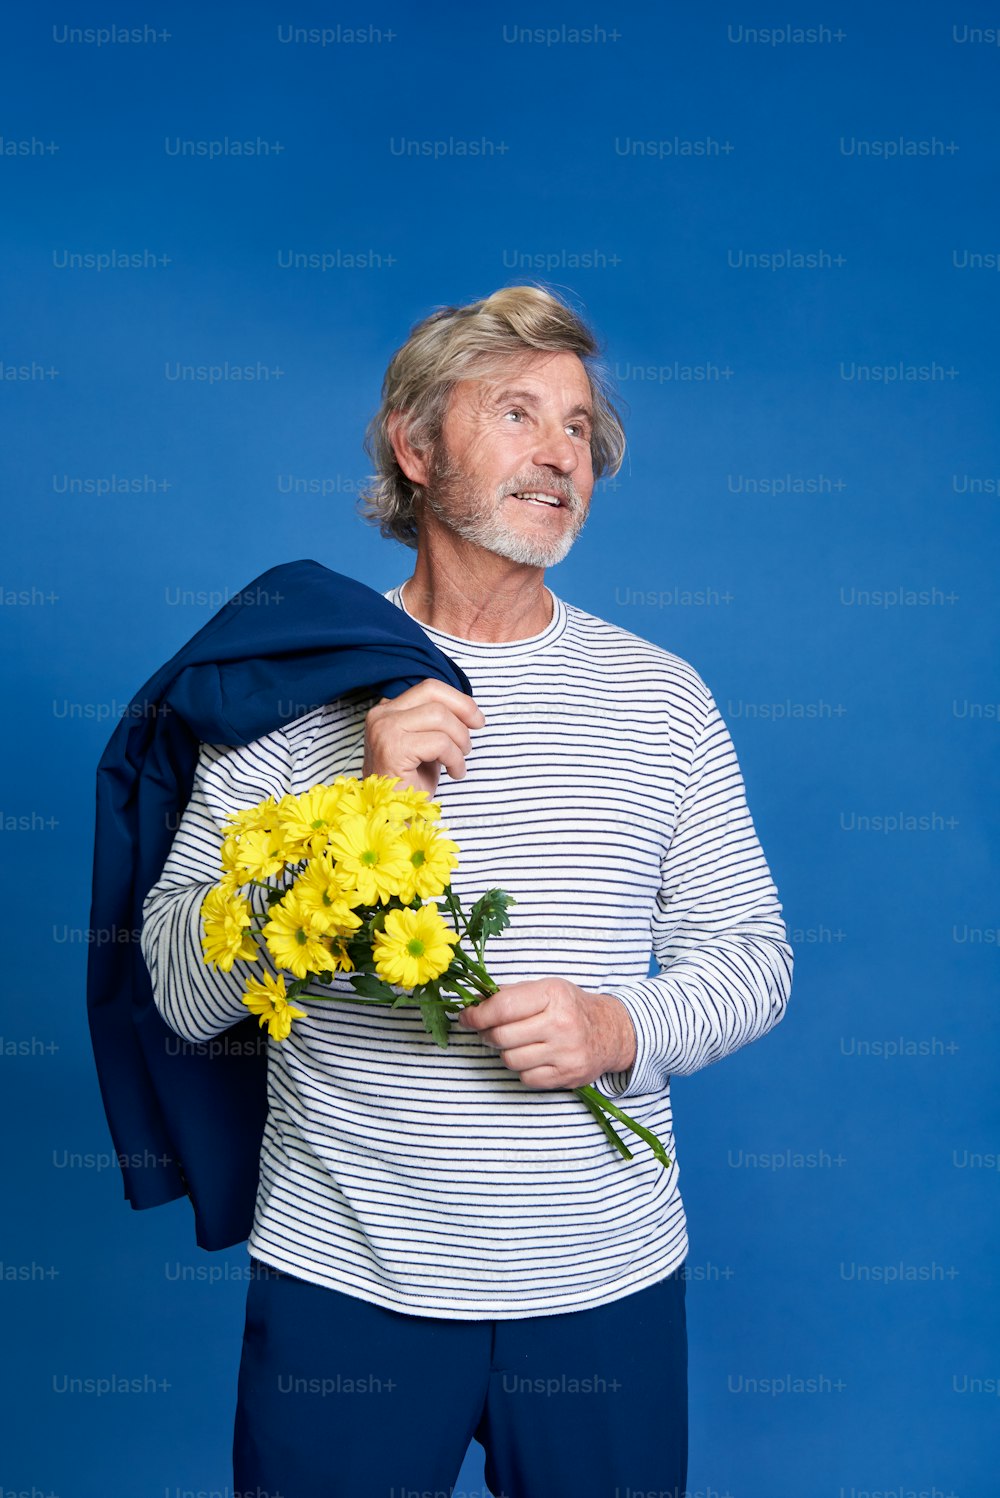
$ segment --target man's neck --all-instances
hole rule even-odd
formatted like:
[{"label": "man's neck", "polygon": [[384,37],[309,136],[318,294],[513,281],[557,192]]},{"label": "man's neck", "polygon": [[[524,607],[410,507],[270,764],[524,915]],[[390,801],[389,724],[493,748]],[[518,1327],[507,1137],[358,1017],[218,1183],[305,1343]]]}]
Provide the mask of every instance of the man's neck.
[{"label": "man's neck", "polygon": [[554,616],[554,600],[543,584],[544,569],[530,569],[534,576],[514,575],[505,580],[478,578],[465,571],[454,577],[435,577],[429,567],[420,567],[420,557],[412,577],[403,584],[401,595],[406,611],[420,623],[462,639],[487,643],[512,642],[542,633]]}]

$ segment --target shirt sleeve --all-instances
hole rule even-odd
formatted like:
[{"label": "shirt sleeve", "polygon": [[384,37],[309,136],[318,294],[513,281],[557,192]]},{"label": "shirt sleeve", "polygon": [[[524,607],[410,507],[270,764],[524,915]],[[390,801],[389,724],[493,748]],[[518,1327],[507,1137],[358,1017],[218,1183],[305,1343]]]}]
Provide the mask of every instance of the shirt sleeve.
[{"label": "shirt sleeve", "polygon": [[661,864],[662,879],[651,916],[652,944],[661,971],[655,976],[602,985],[601,991],[618,997],[629,1013],[636,1034],[636,1055],[630,1069],[604,1072],[593,1084],[609,1098],[624,1098],[663,1090],[672,1074],[687,1075],[719,1060],[766,1033],[783,1018],[791,988],[793,957],[776,892],[747,806],[744,785],[729,732],[706,686],[706,710],[670,844]]},{"label": "shirt sleeve", "polygon": [[[154,1003],[173,1032],[191,1042],[204,1042],[248,1017],[250,1012],[243,1002],[245,966],[239,963],[228,974],[203,962],[201,908],[206,893],[221,878],[220,854],[225,819],[237,810],[252,806],[270,794],[279,800],[290,788],[290,749],[286,735],[280,730],[241,748],[201,744],[190,800],[181,817],[162,873],[143,903],[140,948],[150,974]],[[260,958],[249,969],[256,976],[278,972],[264,945],[260,943]],[[253,910],[262,915],[267,909],[267,890],[254,886],[249,896]]]}]

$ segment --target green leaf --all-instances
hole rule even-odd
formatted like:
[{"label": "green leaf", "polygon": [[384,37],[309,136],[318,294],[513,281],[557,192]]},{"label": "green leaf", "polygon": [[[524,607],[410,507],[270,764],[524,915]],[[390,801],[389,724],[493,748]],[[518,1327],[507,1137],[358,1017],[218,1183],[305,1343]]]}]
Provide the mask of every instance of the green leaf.
[{"label": "green leaf", "polygon": [[449,1038],[450,1024],[448,1015],[437,1000],[431,999],[425,999],[419,1004],[425,1029],[430,1033],[438,1045],[443,1048],[447,1047]]},{"label": "green leaf", "polygon": [[363,997],[376,998],[383,998],[390,1002],[395,998],[392,986],[373,974],[353,973],[350,977],[350,982],[357,993]]},{"label": "green leaf", "polygon": [[267,892],[267,900],[269,908],[281,900],[286,892],[284,888],[269,888]]},{"label": "green leaf", "polygon": [[503,889],[495,888],[489,890],[474,903],[468,923],[468,935],[478,948],[487,937],[498,934],[511,923],[506,909],[517,901]]},{"label": "green leaf", "polygon": [[405,990],[393,999],[392,1008],[408,1006],[418,1007],[425,997],[425,985],[418,985],[412,990]]},{"label": "green leaf", "polygon": [[347,941],[346,949],[354,965],[355,970],[362,973],[374,973],[376,969],[370,941],[363,936],[359,938],[356,934],[353,939]]}]

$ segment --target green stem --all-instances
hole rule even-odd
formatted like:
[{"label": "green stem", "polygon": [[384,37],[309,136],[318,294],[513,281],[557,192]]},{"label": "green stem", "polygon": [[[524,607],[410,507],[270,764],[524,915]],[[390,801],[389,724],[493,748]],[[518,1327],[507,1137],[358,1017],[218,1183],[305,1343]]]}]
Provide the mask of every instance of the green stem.
[{"label": "green stem", "polygon": [[616,1105],[599,1093],[593,1086],[589,1084],[585,1087],[574,1089],[574,1092],[590,1105],[594,1104],[623,1123],[649,1145],[654,1155],[664,1166],[669,1167],[673,1162],[666,1152],[663,1145],[652,1132],[638,1123]]},{"label": "green stem", "polygon": [[576,1089],[577,1094],[585,1104],[613,1145],[623,1156],[627,1160],[632,1161],[634,1157],[612,1126],[602,1109],[595,1104],[585,1093],[582,1089]]},{"label": "green stem", "polygon": [[[321,1000],[362,1004],[384,1006],[390,1005],[393,1001],[388,999],[372,998],[365,998],[358,996],[351,996],[343,994],[319,994],[298,990],[294,997],[311,998]],[[290,991],[288,998],[293,997]]]},{"label": "green stem", "polygon": [[[460,947],[454,947],[453,958],[463,970],[462,975],[463,982],[476,989],[478,997],[469,1000],[476,1003],[482,998],[489,997],[496,992],[498,986],[488,974],[470,961]],[[456,976],[449,969],[442,976],[440,981],[447,986],[461,987],[456,981]]]},{"label": "green stem", "polygon": [[487,990],[487,995],[497,991],[498,986],[482,964],[473,962],[463,953],[466,958],[470,973],[474,974],[485,985]]},{"label": "green stem", "polygon": [[496,991],[496,985],[482,964],[473,960],[460,944],[453,948],[453,956],[465,969],[468,974],[477,978],[481,984],[488,985],[490,993]]},{"label": "green stem", "polygon": [[465,1006],[476,1004],[480,997],[466,989],[454,976],[444,976],[439,980],[441,986],[457,992],[463,998]]},{"label": "green stem", "polygon": [[449,885],[445,898],[445,903],[453,917],[456,927],[460,925],[464,927],[467,933],[467,923],[459,899]]},{"label": "green stem", "polygon": [[[466,915],[460,898],[449,885],[445,899],[445,903],[451,912],[457,926],[461,925],[464,930],[464,936],[469,939],[469,919]],[[488,983],[492,982],[484,967],[484,950],[486,938],[484,935],[478,943],[472,938],[472,945],[478,959],[475,963],[460,947],[458,950],[466,964],[475,970],[482,980]]]}]

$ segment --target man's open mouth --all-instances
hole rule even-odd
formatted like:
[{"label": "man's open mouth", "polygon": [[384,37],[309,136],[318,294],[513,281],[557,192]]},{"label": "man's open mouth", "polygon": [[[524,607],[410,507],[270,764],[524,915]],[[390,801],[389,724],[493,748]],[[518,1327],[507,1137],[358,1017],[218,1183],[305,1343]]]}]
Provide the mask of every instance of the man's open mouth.
[{"label": "man's open mouth", "polygon": [[561,507],[564,502],[560,497],[537,491],[513,492],[513,497],[529,503],[544,504],[550,507]]}]

